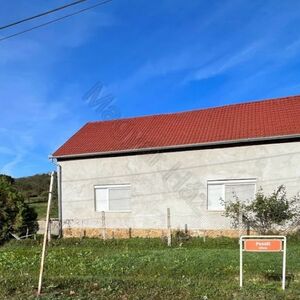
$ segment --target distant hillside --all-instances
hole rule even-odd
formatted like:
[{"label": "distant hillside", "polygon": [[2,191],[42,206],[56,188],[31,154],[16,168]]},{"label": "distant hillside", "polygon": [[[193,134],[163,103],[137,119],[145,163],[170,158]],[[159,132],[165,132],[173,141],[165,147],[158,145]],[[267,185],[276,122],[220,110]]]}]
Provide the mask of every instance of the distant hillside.
[{"label": "distant hillside", "polygon": [[[16,178],[14,184],[19,191],[22,192],[29,202],[33,201],[34,202],[43,202],[47,201],[48,197],[49,188],[50,182],[50,175],[48,174],[36,174],[36,175],[25,177],[20,178]],[[54,181],[55,183],[54,188],[55,190],[53,194],[56,195],[56,180]]]},{"label": "distant hillside", "polygon": [[[31,206],[35,208],[35,209],[38,214],[38,219],[44,219],[46,215],[47,202],[50,182],[50,174],[38,174],[31,176],[19,178],[14,178],[4,175],[0,175],[1,176],[5,176],[8,180],[12,182],[19,192],[23,194],[25,198],[27,203]],[[55,175],[54,182],[53,203],[51,211],[51,217],[55,219],[58,215],[57,201],[56,174]]]}]

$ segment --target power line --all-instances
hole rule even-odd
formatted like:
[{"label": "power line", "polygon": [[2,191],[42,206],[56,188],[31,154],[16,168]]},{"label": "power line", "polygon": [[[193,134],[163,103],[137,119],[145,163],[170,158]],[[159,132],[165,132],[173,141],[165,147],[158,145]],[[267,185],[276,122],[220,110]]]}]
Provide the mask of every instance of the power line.
[{"label": "power line", "polygon": [[58,7],[48,11],[43,12],[33,16],[17,21],[14,22],[0,27],[0,31],[1,30],[17,25],[27,21],[33,20],[33,19],[50,14],[57,11],[62,10],[71,6],[73,6],[79,4],[83,2],[87,1],[89,0],[79,0],[74,2]]},{"label": "power line", "polygon": [[6,36],[2,38],[0,38],[0,42],[17,36],[34,30],[48,25],[59,21],[67,18],[81,13],[94,8],[98,6],[103,5],[107,3],[114,1],[112,0],[106,0],[85,8],[77,11],[73,13],[69,14],[63,16],[50,21],[30,28],[16,33],[11,35]]}]

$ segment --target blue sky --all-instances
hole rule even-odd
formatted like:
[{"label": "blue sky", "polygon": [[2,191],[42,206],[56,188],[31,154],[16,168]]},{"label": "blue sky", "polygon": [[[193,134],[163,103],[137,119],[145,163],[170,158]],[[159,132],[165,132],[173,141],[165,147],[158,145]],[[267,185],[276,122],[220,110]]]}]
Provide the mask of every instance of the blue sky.
[{"label": "blue sky", "polygon": [[[300,1],[294,0],[280,1],[242,0],[220,1],[133,0],[129,1],[113,0],[112,2],[79,15],[0,43],[0,172],[17,177],[50,171],[54,168],[47,158],[51,153],[86,122],[101,119],[101,115],[82,98],[99,81],[106,87],[102,92],[113,95],[114,103],[122,117],[136,116],[190,110],[258,99],[300,94]],[[0,26],[71,1],[13,0],[0,2]],[[0,32],[2,37],[77,10],[74,8]],[[97,0],[89,0],[83,7],[97,3]]]}]

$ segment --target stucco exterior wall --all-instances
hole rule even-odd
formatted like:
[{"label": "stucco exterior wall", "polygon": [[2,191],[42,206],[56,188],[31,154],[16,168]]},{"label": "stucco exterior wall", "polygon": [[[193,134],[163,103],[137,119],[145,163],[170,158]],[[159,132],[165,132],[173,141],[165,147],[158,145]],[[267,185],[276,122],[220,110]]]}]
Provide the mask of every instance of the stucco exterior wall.
[{"label": "stucco exterior wall", "polygon": [[90,229],[101,228],[101,212],[95,212],[94,186],[112,184],[131,184],[131,212],[107,212],[105,216],[106,227],[113,229],[131,229],[141,230],[146,229],[161,230],[166,229],[167,207],[171,209],[171,225],[174,229],[178,228],[183,229],[186,223],[190,230],[222,231],[231,230],[229,221],[220,212],[208,211],[207,206],[207,180],[214,180],[256,178],[258,188],[262,186],[266,193],[272,192],[278,185],[283,184],[287,187],[288,195],[294,195],[300,191],[300,142],[284,143],[233,147],[214,149],[208,149],[152,154],[73,160],[59,162],[62,167],[62,217],[65,230],[72,227]]}]

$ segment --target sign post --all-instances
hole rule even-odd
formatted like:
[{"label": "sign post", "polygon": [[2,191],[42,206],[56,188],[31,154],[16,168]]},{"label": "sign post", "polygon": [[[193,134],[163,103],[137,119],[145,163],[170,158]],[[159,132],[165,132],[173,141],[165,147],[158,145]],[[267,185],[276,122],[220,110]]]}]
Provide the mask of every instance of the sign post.
[{"label": "sign post", "polygon": [[285,290],[286,270],[286,236],[241,236],[240,239],[240,286],[242,289],[243,283],[243,252],[283,252],[282,273],[282,289]]}]

